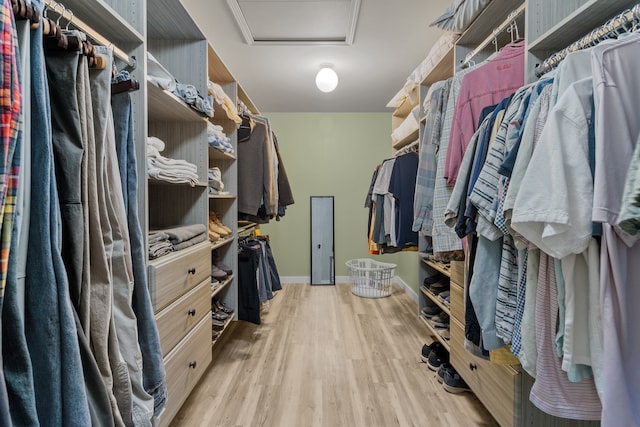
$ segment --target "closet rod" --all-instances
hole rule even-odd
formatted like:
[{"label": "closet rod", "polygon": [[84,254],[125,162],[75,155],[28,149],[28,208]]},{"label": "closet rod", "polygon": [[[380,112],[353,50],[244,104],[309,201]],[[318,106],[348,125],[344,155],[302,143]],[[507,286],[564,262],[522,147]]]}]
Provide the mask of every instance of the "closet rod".
[{"label": "closet rod", "polygon": [[421,141],[417,140],[402,148],[395,153],[394,152],[394,157],[397,157],[404,154],[408,153],[412,151],[418,151],[418,149],[420,142]]},{"label": "closet rod", "polygon": [[491,35],[484,40],[472,51],[467,54],[462,64],[463,67],[469,64],[474,57],[478,55],[485,47],[496,40],[498,34],[510,29],[514,25],[516,20],[525,10],[525,4],[523,3],[516,9],[512,11],[509,15],[501,24],[494,28]]},{"label": "closet rod", "polygon": [[[71,11],[71,16],[69,22],[73,26],[84,33],[97,44],[112,47],[114,55],[132,69],[136,69],[137,63],[135,57],[131,57],[95,30],[74,15],[71,10],[66,8],[63,4],[53,0],[45,0],[45,6],[50,9],[46,12],[51,11],[58,13],[63,18],[65,11]],[[62,10],[62,13],[58,12],[58,8]]]},{"label": "closet rod", "polygon": [[537,78],[557,67],[562,60],[570,53],[590,47],[595,45],[606,39],[615,38],[621,34],[636,31],[637,27],[640,23],[640,4],[636,4],[632,9],[628,9],[622,12],[602,25],[560,51],[553,54],[543,61],[541,65],[536,66],[535,71]]}]

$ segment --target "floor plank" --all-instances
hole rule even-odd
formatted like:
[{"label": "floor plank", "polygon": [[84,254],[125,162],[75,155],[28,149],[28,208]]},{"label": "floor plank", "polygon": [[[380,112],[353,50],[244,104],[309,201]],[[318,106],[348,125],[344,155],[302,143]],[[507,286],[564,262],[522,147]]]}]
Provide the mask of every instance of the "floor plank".
[{"label": "floor plank", "polygon": [[390,297],[378,299],[361,298],[352,294],[349,285],[323,286],[287,284],[269,304],[268,312],[262,314],[262,325],[255,325],[245,322],[235,322],[214,350],[212,363],[173,421],[173,427],[192,426],[281,427],[316,426],[320,427],[353,426],[373,427],[438,425],[443,426],[496,427],[497,423],[471,393],[453,395],[445,392],[419,356],[422,345],[430,341],[426,327],[416,316],[417,306],[401,289],[395,289]]}]

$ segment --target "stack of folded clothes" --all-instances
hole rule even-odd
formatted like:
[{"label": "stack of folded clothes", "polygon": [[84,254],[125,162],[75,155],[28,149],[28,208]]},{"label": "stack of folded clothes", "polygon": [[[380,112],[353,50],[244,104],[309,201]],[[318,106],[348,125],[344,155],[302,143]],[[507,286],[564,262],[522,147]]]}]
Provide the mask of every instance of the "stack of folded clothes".
[{"label": "stack of folded clothes", "polygon": [[230,194],[224,191],[224,184],[222,180],[222,175],[220,169],[216,167],[213,167],[208,169],[208,191],[210,195],[219,195]]},{"label": "stack of folded clothes", "polygon": [[169,236],[167,233],[160,231],[150,231],[148,236],[149,248],[149,259],[155,259],[172,252],[173,246],[169,240]]},{"label": "stack of folded clothes", "polygon": [[207,227],[203,224],[194,224],[192,225],[149,231],[149,256],[151,260],[170,253],[185,249],[199,243],[207,240]]},{"label": "stack of folded clothes", "polygon": [[198,183],[197,166],[184,160],[171,159],[161,155],[160,152],[164,150],[165,146],[164,142],[158,138],[154,137],[148,137],[146,149],[147,153],[147,173],[149,177],[159,180],[176,184],[183,183],[187,183],[194,186]]},{"label": "stack of folded clothes", "polygon": [[223,128],[219,125],[215,125],[209,121],[207,124],[207,134],[208,144],[213,147],[223,152],[232,154],[234,153],[234,149],[230,142],[230,138],[224,134]]}]

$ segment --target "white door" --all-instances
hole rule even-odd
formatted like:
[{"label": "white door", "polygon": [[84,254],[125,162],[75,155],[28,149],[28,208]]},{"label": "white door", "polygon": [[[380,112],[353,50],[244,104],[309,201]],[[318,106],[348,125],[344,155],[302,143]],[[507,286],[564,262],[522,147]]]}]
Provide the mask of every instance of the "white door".
[{"label": "white door", "polygon": [[318,285],[335,285],[334,260],[334,196],[311,196],[311,284]]}]

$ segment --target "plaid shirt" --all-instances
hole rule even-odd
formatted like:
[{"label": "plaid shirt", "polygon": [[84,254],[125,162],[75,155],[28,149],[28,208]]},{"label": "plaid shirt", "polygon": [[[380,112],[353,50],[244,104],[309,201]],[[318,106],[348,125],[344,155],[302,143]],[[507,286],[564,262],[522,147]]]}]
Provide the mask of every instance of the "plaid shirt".
[{"label": "plaid shirt", "polygon": [[22,118],[21,113],[21,89],[18,72],[17,59],[17,38],[12,8],[10,2],[4,1],[0,10],[1,18],[1,58],[0,63],[2,80],[0,84],[1,131],[2,145],[0,163],[0,221],[2,225],[0,233],[0,296],[4,296],[14,218],[20,165],[20,127]]}]

